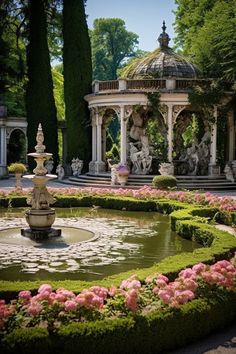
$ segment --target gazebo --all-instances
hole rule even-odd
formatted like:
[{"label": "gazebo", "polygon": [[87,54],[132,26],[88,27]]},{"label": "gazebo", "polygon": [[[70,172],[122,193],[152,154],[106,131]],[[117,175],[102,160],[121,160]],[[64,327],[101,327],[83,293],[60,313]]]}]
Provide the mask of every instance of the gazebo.
[{"label": "gazebo", "polygon": [[[198,110],[189,103],[189,94],[195,87],[209,84],[214,80],[201,78],[201,73],[192,63],[182,56],[175,53],[169,46],[170,39],[166,31],[165,21],[163,23],[162,32],[158,38],[159,48],[140,59],[136,59],[126,70],[124,77],[110,81],[95,81],[93,85],[93,93],[84,97],[88,103],[91,114],[92,130],[92,160],[89,165],[89,173],[95,175],[107,170],[106,157],[106,141],[108,125],[112,117],[118,117],[120,128],[120,164],[128,164],[133,174],[156,174],[154,160],[158,160],[158,168],[167,168],[167,173],[178,175],[205,175],[216,176],[220,174],[220,169],[217,159],[217,125],[218,113],[221,106],[230,101],[231,97],[230,92],[226,93],[220,105],[216,103],[212,108],[212,119],[210,120],[205,117],[201,117],[201,128],[196,137],[191,132],[191,125]],[[226,137],[225,162],[231,163],[235,158],[235,123],[233,110],[229,107],[226,118]],[[162,137],[162,143],[166,150],[166,155],[158,158],[158,152],[154,153],[155,139],[151,141],[148,126],[151,119]],[[151,114],[155,109],[159,112],[159,116],[154,118]],[[189,136],[185,137],[187,126]]]}]

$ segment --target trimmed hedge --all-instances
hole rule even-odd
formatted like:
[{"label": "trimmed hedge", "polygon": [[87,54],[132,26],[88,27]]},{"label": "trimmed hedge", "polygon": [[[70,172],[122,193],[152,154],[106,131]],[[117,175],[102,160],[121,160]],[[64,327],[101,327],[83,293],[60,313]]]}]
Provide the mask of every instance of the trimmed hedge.
[{"label": "trimmed hedge", "polygon": [[198,299],[181,306],[180,308],[171,309],[161,312],[157,311],[145,316],[135,316],[115,319],[82,323],[73,323],[69,325],[60,327],[57,333],[50,334],[43,328],[18,329],[4,336],[0,348],[2,354],[19,354],[23,353],[46,354],[56,353],[67,354],[103,354],[138,353],[142,354],[159,353],[179,347],[183,346],[189,343],[205,336],[214,330],[222,328],[228,323],[232,322],[236,315],[236,294],[231,292],[221,293],[223,294],[212,294],[212,299]]},{"label": "trimmed hedge", "polygon": [[177,181],[175,177],[173,176],[161,175],[157,175],[159,176],[155,176],[152,181],[152,185],[156,188],[160,189],[164,189],[173,188],[177,186]]}]

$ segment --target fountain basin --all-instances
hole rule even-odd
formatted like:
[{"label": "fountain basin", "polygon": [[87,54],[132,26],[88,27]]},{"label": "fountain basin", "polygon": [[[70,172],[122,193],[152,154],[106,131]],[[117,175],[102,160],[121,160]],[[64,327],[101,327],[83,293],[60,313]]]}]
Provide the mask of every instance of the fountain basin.
[{"label": "fountain basin", "polygon": [[54,209],[38,210],[31,210],[33,209],[29,210],[25,213],[26,220],[28,224],[32,230],[45,230],[50,229],[55,220],[55,211]]}]

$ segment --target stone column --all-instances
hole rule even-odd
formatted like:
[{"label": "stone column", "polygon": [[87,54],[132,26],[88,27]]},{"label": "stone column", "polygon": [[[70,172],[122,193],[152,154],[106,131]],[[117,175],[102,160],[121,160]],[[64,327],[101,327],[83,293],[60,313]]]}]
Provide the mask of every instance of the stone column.
[{"label": "stone column", "polygon": [[172,104],[168,104],[168,114],[167,119],[168,129],[168,133],[167,137],[168,141],[168,162],[171,163],[172,163],[173,159],[172,155],[173,153],[173,117],[173,106]]},{"label": "stone column", "polygon": [[120,108],[120,120],[121,132],[120,151],[120,163],[125,164],[123,165],[127,164],[127,123],[129,118],[133,111],[132,106],[127,106],[121,105]]},{"label": "stone column", "polygon": [[96,144],[97,158],[97,159],[95,163],[95,174],[106,171],[105,170],[105,164],[102,160],[102,125],[103,117],[101,112],[100,115],[98,109],[96,109],[95,117],[96,117],[97,138]]},{"label": "stone column", "polygon": [[235,156],[235,129],[234,118],[234,114],[232,110],[228,112],[228,159],[229,161],[233,161],[236,157]]},{"label": "stone column", "polygon": [[122,164],[126,164],[127,160],[127,152],[126,150],[127,146],[126,142],[127,126],[127,122],[125,119],[125,108],[124,106],[120,106],[120,122],[121,132],[120,149],[120,161]]},{"label": "stone column", "polygon": [[3,176],[7,175],[8,171],[7,170],[7,140],[6,131],[6,127],[2,126],[1,128],[0,126],[0,176]]},{"label": "stone column", "polygon": [[97,160],[97,131],[96,120],[95,111],[94,113],[92,109],[91,112],[91,116],[92,134],[92,160],[89,164],[89,172],[94,173],[95,173],[95,163]]},{"label": "stone column", "polygon": [[214,122],[211,127],[211,134],[210,153],[209,174],[214,176],[214,175],[216,176],[220,174],[220,168],[217,164],[216,162],[217,146],[217,106],[214,106],[213,117],[214,115]]}]

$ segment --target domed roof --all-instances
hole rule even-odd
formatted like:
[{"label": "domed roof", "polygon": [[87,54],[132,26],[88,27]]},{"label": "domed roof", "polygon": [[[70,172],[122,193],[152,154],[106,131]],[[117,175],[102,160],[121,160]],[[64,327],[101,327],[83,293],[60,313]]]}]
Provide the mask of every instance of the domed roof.
[{"label": "domed roof", "polygon": [[159,48],[143,57],[135,60],[126,68],[122,74],[122,76],[132,79],[142,79],[165,78],[197,78],[200,72],[194,65],[183,57],[175,53],[168,45],[170,39],[168,35],[165,31],[166,29],[165,22],[163,22],[163,31],[160,35],[158,39],[160,46]]}]

